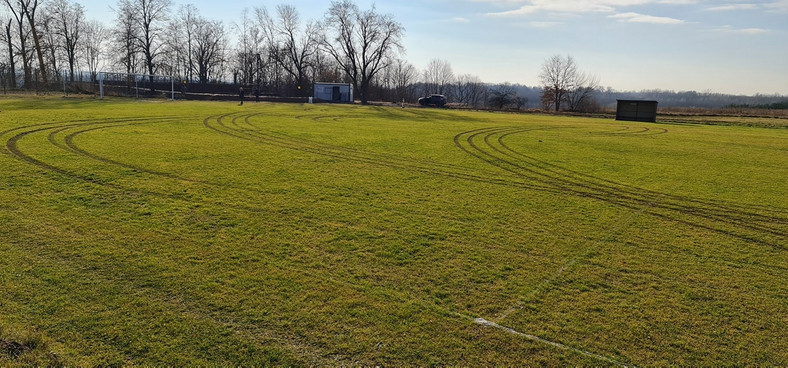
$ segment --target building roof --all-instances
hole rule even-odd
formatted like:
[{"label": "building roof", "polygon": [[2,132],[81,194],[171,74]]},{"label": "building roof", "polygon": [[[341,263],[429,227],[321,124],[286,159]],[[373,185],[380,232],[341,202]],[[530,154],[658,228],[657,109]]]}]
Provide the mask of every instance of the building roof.
[{"label": "building roof", "polygon": [[631,99],[617,99],[618,102],[637,102],[654,103],[658,103],[658,101],[654,100],[649,100]]}]

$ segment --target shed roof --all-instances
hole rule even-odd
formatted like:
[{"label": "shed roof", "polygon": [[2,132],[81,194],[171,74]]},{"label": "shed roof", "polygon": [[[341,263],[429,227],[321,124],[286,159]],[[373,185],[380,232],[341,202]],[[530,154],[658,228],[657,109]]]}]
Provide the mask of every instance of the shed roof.
[{"label": "shed roof", "polygon": [[618,102],[633,102],[652,103],[657,103],[659,102],[655,100],[651,100],[633,99],[617,99]]}]

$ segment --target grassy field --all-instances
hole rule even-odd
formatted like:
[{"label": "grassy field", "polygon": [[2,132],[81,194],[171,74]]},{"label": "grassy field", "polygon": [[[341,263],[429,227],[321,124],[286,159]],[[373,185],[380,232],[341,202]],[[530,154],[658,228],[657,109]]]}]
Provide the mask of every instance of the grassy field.
[{"label": "grassy field", "polygon": [[0,98],[0,365],[222,365],[348,366],[697,365],[788,366],[788,129],[663,123],[651,124],[588,118],[356,106],[145,101],[44,98]]}]

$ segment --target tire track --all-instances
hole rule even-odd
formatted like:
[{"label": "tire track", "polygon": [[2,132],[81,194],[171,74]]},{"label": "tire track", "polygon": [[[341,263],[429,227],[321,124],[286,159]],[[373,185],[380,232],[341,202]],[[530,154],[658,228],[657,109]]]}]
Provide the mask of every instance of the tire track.
[{"label": "tire track", "polygon": [[[535,184],[499,177],[494,172],[480,173],[485,175],[480,175],[479,171],[460,166],[412,159],[381,154],[344,147],[320,143],[273,133],[267,133],[253,125],[248,123],[249,119],[260,114],[236,115],[231,116],[227,114],[214,120],[209,118],[204,121],[205,127],[222,134],[249,141],[262,144],[267,144],[291,150],[333,158],[373,165],[401,169],[426,174],[451,178],[468,180],[482,183],[502,185],[525,189],[539,189],[548,191],[552,189]],[[241,126],[242,122],[248,126]],[[227,118],[231,119],[228,124]]]},{"label": "tire track", "polygon": [[[140,172],[154,176],[210,184],[181,177],[174,174],[147,169],[103,157],[80,148],[75,142],[75,138],[86,133],[111,128],[139,125],[165,123],[175,119],[119,119],[110,123],[106,121],[98,122],[91,121],[64,123],[47,123],[12,130],[13,135],[6,141],[5,149],[19,160],[50,172],[56,173],[68,178],[125,193],[132,193],[192,203],[199,203],[249,211],[260,212],[259,208],[233,206],[217,201],[196,200],[182,195],[135,189],[96,178],[89,173],[78,172],[51,164],[24,152],[20,143],[23,139],[39,134],[45,134],[48,143],[64,151],[111,166]],[[257,341],[268,339],[279,341],[310,357],[312,362],[345,362],[350,358],[342,356],[333,356],[323,349],[313,346],[307,341],[286,333],[279,335],[277,331],[239,324],[232,316],[219,315],[202,307],[198,300],[192,299],[188,295],[153,289],[145,289],[144,293],[172,306],[175,310],[225,328],[240,336]],[[274,144],[284,148],[386,166],[495,184],[511,185],[524,188],[521,184],[504,182],[465,173],[451,172],[465,170],[461,166],[437,165],[437,169],[430,166],[431,162],[414,160],[396,159],[363,151],[300,140],[292,141],[279,136],[265,136],[265,143]],[[296,263],[290,262],[286,265],[278,263],[277,268],[285,267],[288,272],[364,293],[380,294],[377,290],[390,290],[384,285],[364,286],[327,276],[316,275],[311,271],[305,270]],[[441,315],[451,314],[450,310],[406,292],[396,294],[398,301],[405,302],[416,300],[418,304]],[[576,348],[537,337],[536,342],[594,357],[601,357]],[[250,116],[234,116],[233,120],[238,132],[255,132],[241,127],[239,122],[248,120]],[[121,287],[138,290],[140,283],[130,281],[122,283]],[[221,121],[225,118],[221,116],[214,119]],[[66,262],[66,258],[59,256],[62,262]],[[464,319],[473,319],[465,315]]]},{"label": "tire track", "polygon": [[[546,181],[544,172],[538,169],[532,170],[532,176],[526,178],[522,170],[515,170],[505,165],[505,160],[493,159],[458,143],[460,137],[455,135],[455,142],[461,150],[512,175],[502,179],[488,180],[484,177],[467,177],[452,175],[453,170],[457,170],[459,166],[422,160],[400,159],[390,155],[376,154],[347,147],[324,144],[300,138],[269,132],[251,120],[258,114],[224,116],[214,121],[206,119],[206,127],[237,138],[323,156],[375,165],[399,168],[434,175],[439,175],[522,189],[532,189],[559,194],[571,194],[582,197],[592,198],[689,226],[715,232],[771,247],[785,248],[778,242],[769,242],[752,236],[698,223],[694,221],[670,216],[671,212],[664,213],[656,212],[655,208],[663,196],[690,201],[706,202],[688,197],[671,195],[627,185],[562,168],[558,166],[536,160],[536,165],[543,165],[545,169],[558,176],[558,180]],[[545,127],[530,128],[508,127],[505,135],[534,131],[542,131],[569,128]],[[560,176],[579,176],[583,190],[577,190],[574,181],[561,181]],[[627,189],[634,198],[627,200],[615,200],[619,190]],[[481,170],[459,167],[478,174],[501,176],[499,172]],[[765,221],[776,219],[769,216],[751,211],[747,212]],[[599,185],[583,184],[582,181],[601,182],[609,187],[600,189]],[[673,210],[692,211],[698,208],[686,205]],[[748,208],[736,204],[730,211],[734,213]],[[642,198],[638,197],[643,191],[651,193],[652,198]],[[710,206],[718,206],[718,202],[708,201]],[[526,187],[521,184],[527,180],[532,184]],[[536,180],[544,185],[535,187]],[[413,165],[404,166],[402,160]],[[769,267],[769,265],[753,264],[757,266]],[[511,154],[516,155],[521,154],[512,150]],[[486,136],[487,141],[496,140]],[[491,130],[502,128],[482,128]],[[769,207],[769,211],[779,211]],[[425,166],[434,168],[428,171]],[[501,137],[502,146],[506,145]],[[745,216],[742,221],[747,225]],[[603,196],[594,192],[603,192]]]},{"label": "tire track", "polygon": [[[635,196],[639,198],[648,198],[652,196],[659,200],[667,198],[682,203],[691,202],[694,206],[690,209],[697,210],[703,206],[713,206],[714,214],[722,212],[732,215],[740,215],[749,211],[745,207],[720,201],[702,200],[685,196],[678,196],[637,187],[608,180],[565,169],[559,166],[552,165],[521,153],[514,150],[504,142],[504,138],[523,131],[516,130],[500,134],[497,140],[498,147],[490,140],[495,133],[485,136],[485,143],[496,152],[516,160],[532,161],[531,165],[555,175],[554,179],[566,178],[573,181],[573,184],[590,188],[588,189],[611,191],[618,196],[622,193]],[[753,218],[771,222],[776,220],[771,214],[767,216],[757,213],[748,213]],[[687,210],[687,207],[679,204],[674,204],[679,209]],[[648,203],[652,203],[656,200],[652,199]]]},{"label": "tire track", "polygon": [[64,143],[58,142],[55,138],[56,135],[69,128],[58,129],[50,133],[48,137],[49,141],[54,145],[77,154],[81,156],[114,166],[128,169],[133,171],[180,181],[217,186],[218,184],[204,180],[192,179],[170,173],[148,169],[110,159],[87,151],[80,148],[74,143],[74,139],[78,136],[83,134],[108,128],[112,128],[148,124],[153,124],[156,122],[142,122],[136,123],[109,125],[101,125],[79,130],[69,134],[64,137]]},{"label": "tire track", "polygon": [[[479,129],[463,132],[455,136],[455,145],[462,150],[488,163],[528,180],[533,180],[571,195],[592,198],[627,208],[641,210],[652,215],[749,241],[785,249],[783,242],[766,240],[761,237],[773,237],[785,239],[788,235],[786,214],[776,209],[770,209],[766,214],[744,207],[718,201],[705,201],[682,196],[676,196],[626,185],[569,170],[537,160],[514,150],[503,141],[505,137],[530,131],[530,128],[514,127],[496,127]],[[736,228],[736,230],[727,229],[720,225]]]},{"label": "tire track", "polygon": [[[654,216],[667,216],[675,212],[685,215],[698,207],[709,206],[703,211],[711,211],[722,208],[734,214],[742,208],[720,202],[705,202],[687,197],[675,196],[638,188],[575,172],[539,161],[512,149],[505,142],[505,137],[526,132],[560,128],[488,128],[483,132],[466,137],[461,133],[454,137],[455,145],[465,152],[502,171],[478,170],[458,165],[444,164],[430,161],[399,157],[321,143],[266,131],[251,120],[258,114],[239,114],[235,113],[205,118],[204,126],[219,133],[239,139],[322,156],[428,174],[524,189],[528,189],[593,198],[647,213],[652,207],[665,211]],[[140,124],[163,123],[162,119],[141,119],[119,119],[117,121],[46,123],[0,132],[0,136],[16,132],[6,143],[4,150],[21,160],[44,169],[78,180],[125,192],[145,194],[193,203],[197,202],[257,212],[262,211],[252,206],[233,206],[217,201],[197,201],[192,198],[175,194],[158,193],[127,188],[115,183],[105,182],[85,174],[73,172],[44,162],[24,153],[20,146],[20,140],[33,134],[46,134],[50,144],[67,151],[109,165],[137,171],[155,176],[204,184],[220,186],[219,184],[179,177],[175,174],[142,168],[100,156],[78,147],[74,139],[82,134],[103,129]],[[674,208],[659,203],[675,199]],[[618,191],[626,193],[623,199],[613,198]],[[305,272],[296,267],[292,272]],[[333,283],[348,284],[337,279]],[[717,221],[724,223],[727,218],[723,217]],[[776,214],[785,214],[773,208]],[[755,215],[766,216],[750,210]],[[351,283],[349,287],[360,287]],[[430,302],[419,301],[432,306]],[[784,232],[777,233],[784,236]]]},{"label": "tire track", "polygon": [[530,165],[536,166],[543,170],[549,171],[557,175],[576,178],[583,181],[589,181],[612,188],[617,191],[630,191],[638,195],[645,193],[656,196],[673,199],[677,201],[690,202],[701,205],[707,205],[727,208],[729,212],[738,213],[744,211],[775,211],[762,217],[766,220],[772,220],[774,216],[780,214],[780,212],[771,207],[759,205],[745,205],[712,200],[707,200],[672,194],[664,193],[642,188],[631,185],[593,176],[577,171],[564,168],[522,153],[515,150],[505,143],[504,139],[513,134],[521,133],[521,131],[511,131],[506,133],[501,134],[497,140],[497,144],[507,152],[503,152],[498,148],[494,148],[499,152],[511,157],[516,160],[523,160],[528,161]]},{"label": "tire track", "polygon": [[[504,138],[512,134],[517,134],[524,131],[513,130],[509,132],[501,134],[498,140],[498,144],[504,149],[517,156],[515,159],[521,160],[527,160],[529,165],[537,166],[541,169],[554,172],[555,174],[563,176],[576,176],[584,180],[590,180],[612,185],[621,188],[626,188],[641,191],[645,191],[655,195],[666,196],[680,200],[714,205],[723,204],[730,207],[736,208],[736,211],[742,210],[759,211],[763,211],[770,214],[766,216],[785,214],[769,206],[764,205],[727,203],[720,201],[698,199],[679,195],[663,193],[641,188],[624,183],[620,183],[603,178],[593,176],[579,171],[568,169],[534,157],[516,151],[504,142]],[[769,213],[770,211],[775,213]]]},{"label": "tire track", "polygon": [[[616,193],[625,193],[641,197],[653,196],[659,199],[669,199],[675,201],[682,210],[696,210],[705,206],[712,207],[713,214],[724,213],[728,215],[746,215],[746,221],[753,219],[770,222],[777,222],[783,224],[788,224],[788,217],[780,218],[779,214],[788,215],[777,211],[773,208],[764,206],[752,206],[742,205],[721,201],[697,199],[687,196],[675,195],[641,188],[604,179],[556,166],[516,151],[504,142],[504,138],[518,132],[509,132],[500,135],[496,143],[501,147],[493,149],[516,160],[520,159],[529,160],[535,163],[534,165],[560,176],[569,177],[583,181],[591,182],[595,185],[612,190]],[[681,206],[681,204],[692,203],[692,207]],[[755,211],[763,211],[769,213],[765,215]]]},{"label": "tire track", "polygon": [[[563,129],[567,128],[544,127],[538,128],[504,127],[484,128],[460,133],[454,137],[455,145],[468,154],[511,175],[503,177],[498,173],[479,171],[457,166],[399,158],[325,144],[268,132],[252,123],[250,119],[259,114],[220,116],[215,122],[205,119],[205,126],[212,130],[238,138],[328,157],[408,170],[429,174],[521,188],[568,194],[595,199],[633,210],[642,210],[657,217],[756,243],[786,249],[783,240],[788,234],[783,224],[788,224],[785,213],[775,209],[754,208],[716,201],[707,201],[648,190],[586,175],[539,161],[514,150],[503,141],[505,137],[534,130]],[[767,238],[779,238],[778,242]]]},{"label": "tire track", "polygon": [[[21,161],[40,168],[48,172],[52,172],[76,181],[104,187],[118,192],[136,195],[143,195],[177,201],[189,204],[199,203],[209,205],[221,206],[227,208],[255,213],[264,212],[261,208],[245,204],[231,203],[223,201],[204,199],[195,199],[189,195],[177,192],[161,192],[140,188],[133,188],[99,178],[91,173],[81,173],[47,163],[24,152],[20,147],[20,140],[37,133],[48,133],[47,140],[58,148],[83,156],[80,152],[85,152],[75,146],[70,147],[68,143],[60,143],[56,141],[55,135],[71,128],[90,126],[97,124],[106,124],[107,121],[98,122],[84,121],[86,122],[45,123],[12,129],[5,133],[16,133],[7,140],[4,148],[7,152]],[[137,170],[144,173],[186,181],[191,179],[176,176],[172,174],[152,171],[102,158],[86,152],[88,157],[110,165],[128,169]],[[121,119],[113,120],[113,124],[106,127],[119,127],[125,125],[161,123],[171,121],[178,118],[165,119],[141,118],[137,119]],[[78,151],[72,151],[73,147]]]},{"label": "tire track", "polygon": [[647,135],[649,136],[665,134],[668,133],[668,130],[664,128],[654,128],[644,127],[638,128],[642,130],[632,131],[628,131],[632,128],[628,126],[625,126],[621,129],[612,131],[594,132],[591,133],[595,135],[614,136],[621,136],[636,135],[640,136]]}]

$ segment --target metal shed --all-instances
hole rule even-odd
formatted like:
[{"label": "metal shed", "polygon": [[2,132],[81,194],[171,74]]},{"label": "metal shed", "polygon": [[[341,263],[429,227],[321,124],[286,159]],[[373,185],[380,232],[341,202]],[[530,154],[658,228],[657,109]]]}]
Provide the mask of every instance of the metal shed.
[{"label": "metal shed", "polygon": [[342,83],[323,83],[319,82],[314,84],[314,99],[319,100],[336,103],[353,103],[353,89],[352,84]]},{"label": "metal shed", "polygon": [[648,100],[617,100],[616,120],[651,122],[656,122],[657,108],[658,101]]}]

